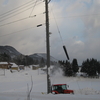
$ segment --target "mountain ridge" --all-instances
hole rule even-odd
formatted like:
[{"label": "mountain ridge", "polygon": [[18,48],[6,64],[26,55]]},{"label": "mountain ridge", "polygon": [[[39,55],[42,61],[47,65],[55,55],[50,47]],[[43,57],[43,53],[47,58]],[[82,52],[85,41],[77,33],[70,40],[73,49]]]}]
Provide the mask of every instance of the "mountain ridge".
[{"label": "mountain ridge", "polygon": [[[47,60],[47,56],[46,53],[35,53],[31,55],[29,55],[32,59],[33,57],[33,60],[38,58],[38,56],[40,61],[43,57],[44,60]],[[54,61],[57,62],[58,60],[51,56],[50,57],[50,61]]]},{"label": "mountain ridge", "polygon": [[[25,56],[27,55],[22,54],[13,47],[11,46],[5,45],[7,46],[0,46],[0,54],[4,54],[5,53],[9,55],[12,59],[16,57],[21,55]],[[33,60],[39,60],[39,61],[43,58],[46,62],[47,58],[47,57],[46,53],[35,53],[27,56],[31,57]],[[58,60],[51,56],[50,57],[50,61],[54,61],[57,62]]]},{"label": "mountain ridge", "polygon": [[21,53],[17,51],[14,47],[6,45],[7,46],[0,46],[0,54],[4,54],[4,53],[8,54],[11,58],[13,58],[17,56],[21,55]]}]

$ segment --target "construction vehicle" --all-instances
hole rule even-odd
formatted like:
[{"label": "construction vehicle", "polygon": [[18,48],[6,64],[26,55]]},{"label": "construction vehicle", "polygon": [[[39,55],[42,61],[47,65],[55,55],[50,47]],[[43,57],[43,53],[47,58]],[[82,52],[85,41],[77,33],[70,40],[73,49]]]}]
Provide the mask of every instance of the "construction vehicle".
[{"label": "construction vehicle", "polygon": [[51,92],[54,94],[74,94],[74,91],[72,90],[67,89],[69,86],[66,84],[53,84],[52,87]]}]

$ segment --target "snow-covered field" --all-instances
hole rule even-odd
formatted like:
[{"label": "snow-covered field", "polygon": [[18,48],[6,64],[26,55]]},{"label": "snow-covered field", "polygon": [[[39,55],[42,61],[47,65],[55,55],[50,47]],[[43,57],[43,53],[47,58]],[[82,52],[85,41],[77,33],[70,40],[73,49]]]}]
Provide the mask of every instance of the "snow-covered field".
[{"label": "snow-covered field", "polygon": [[17,72],[19,71],[14,71],[12,74],[9,70],[5,70],[5,76],[2,74],[4,74],[4,70],[0,70],[0,100],[27,100],[27,97],[28,85],[30,89],[31,87],[31,77],[32,75],[33,84],[33,88],[30,96],[31,98],[31,100],[100,100],[100,79],[94,79],[78,77],[64,77],[61,70],[56,71],[55,75],[51,75],[50,77],[51,81],[52,84],[59,83],[65,83],[69,85],[69,89],[73,89],[75,93],[74,95],[70,94],[62,94],[56,95],[50,94],[46,94],[47,90],[47,77],[45,72],[40,69],[36,70],[32,70],[28,68],[23,71]]}]

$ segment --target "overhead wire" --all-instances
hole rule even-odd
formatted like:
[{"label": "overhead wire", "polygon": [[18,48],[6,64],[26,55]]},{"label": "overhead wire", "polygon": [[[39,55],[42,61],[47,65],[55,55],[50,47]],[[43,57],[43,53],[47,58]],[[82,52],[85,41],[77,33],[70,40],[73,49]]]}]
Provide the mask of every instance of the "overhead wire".
[{"label": "overhead wire", "polygon": [[30,14],[30,17],[36,5],[37,1],[37,0],[36,1]]},{"label": "overhead wire", "polygon": [[62,36],[59,28],[54,14],[52,9],[51,7],[51,11],[53,15],[56,25],[59,35],[61,39],[63,45],[63,49],[68,60],[69,60],[69,56],[67,52],[67,50],[64,44]]},{"label": "overhead wire", "polygon": [[18,22],[24,20],[29,19],[29,17],[25,17],[25,18],[20,19],[10,22],[0,25],[0,27],[10,24]]},{"label": "overhead wire", "polygon": [[[59,34],[62,42],[64,44],[63,42],[63,40],[58,26],[56,19],[52,10],[51,8],[51,10],[53,15],[57,28]],[[66,47],[64,46],[66,45],[63,45],[63,48],[67,58],[69,61],[69,58]],[[65,18],[77,17],[85,17],[90,15],[81,15],[79,16],[69,16]],[[92,14],[93,16],[98,15],[100,14]],[[63,16],[63,18],[64,18],[64,17]]]},{"label": "overhead wire", "polygon": [[[10,22],[0,25],[0,27],[10,24],[20,21],[24,20],[35,17],[38,15],[45,14],[45,12],[41,13],[36,15],[34,15],[20,19]],[[96,16],[100,14],[94,14],[96,15],[92,14],[91,14],[89,15],[85,15],[73,16],[69,16],[59,17],[55,17],[56,20],[57,19],[61,19],[59,18],[63,19],[61,18],[67,18],[80,17],[88,17],[89,16],[94,17],[90,15],[92,15]],[[53,17],[48,19],[54,19]],[[59,31],[59,28],[58,29]]]},{"label": "overhead wire", "polygon": [[[91,15],[87,14],[89,15],[84,15],[72,16],[66,16],[62,17],[50,18],[51,19],[56,19],[63,18],[67,18],[80,17],[85,17],[93,15],[94,16],[100,15],[100,14],[89,14]],[[10,22],[0,25],[0,27],[3,26],[17,22],[23,20],[28,19],[30,17],[30,18],[38,16],[37,15],[27,17],[14,21]],[[11,11],[23,6],[33,1],[30,1],[24,4],[23,5],[11,10]],[[36,4],[34,6],[33,9],[38,1],[33,2]],[[58,25],[57,26],[58,30],[59,30]],[[50,2],[52,0],[48,1]],[[61,35],[60,36],[62,39]],[[10,12],[9,10],[8,12]],[[32,11],[33,11],[33,10],[32,9]],[[32,13],[32,12],[31,11],[31,13]],[[4,14],[5,14],[5,13],[4,12]],[[31,14],[30,13],[30,15],[31,15]],[[57,22],[56,21],[56,23],[57,23]],[[59,31],[59,32],[60,32],[61,31]]]},{"label": "overhead wire", "polygon": [[[32,7],[34,6],[30,7],[24,10],[14,14],[14,15],[9,16],[9,18],[7,15],[7,18],[1,19],[0,22],[4,21],[12,17],[24,12],[32,8],[34,8]],[[42,3],[43,2],[36,4],[38,5]],[[6,17],[6,16],[5,15],[5,17]]]},{"label": "overhead wire", "polygon": [[[31,12],[29,17],[22,18],[17,20],[0,25],[0,28],[2,26],[10,24],[15,23],[15,22],[22,21],[22,20],[25,20],[29,18],[33,18],[33,17],[36,17],[37,15],[33,15],[33,16],[31,16],[32,12],[33,12],[35,6],[41,4],[42,2],[39,3],[38,4],[36,4],[39,1],[37,0],[34,5],[35,5],[29,8],[26,9],[16,14],[15,13],[13,10],[15,10],[14,8],[13,10],[9,11],[0,15],[1,16],[1,18],[6,17],[7,16],[7,18],[0,20],[0,22],[12,17],[25,11],[32,8],[33,7],[33,10]],[[18,33],[23,31],[25,31],[36,27],[39,27],[45,25],[45,23],[42,24],[39,24],[40,25],[34,26],[34,27],[29,27],[29,28],[23,29],[15,32],[12,32],[4,35],[2,35],[0,37],[8,36],[8,35],[12,35],[16,33]],[[12,15],[12,16],[8,17],[9,15],[14,14],[14,15]],[[23,8],[20,9],[21,10],[24,9],[26,6]],[[17,10],[16,12],[18,12],[19,10],[18,10],[19,8]],[[45,12],[41,13],[41,14],[44,14]],[[40,14],[38,14],[39,16]],[[2,16],[4,16],[2,17]],[[21,6],[20,6],[21,7]],[[27,6],[28,7],[28,6]]]},{"label": "overhead wire", "polygon": [[0,27],[14,23],[22,21],[28,19],[35,17],[39,15],[44,14],[44,12],[39,14],[26,17],[16,20],[3,24],[0,25]]},{"label": "overhead wire", "polygon": [[24,31],[37,27],[39,27],[45,25],[45,23],[41,24],[40,24],[36,26],[27,28],[25,29],[14,32],[3,35],[0,36],[0,37],[4,37],[5,36],[10,35]]},{"label": "overhead wire", "polygon": [[64,44],[60,31],[60,30],[57,23],[55,16],[53,12],[52,8],[51,6],[51,11],[54,18],[54,20],[56,24],[57,29],[61,39],[62,43],[63,44]]},{"label": "overhead wire", "polygon": [[[19,21],[26,20],[26,19],[36,17],[37,15],[32,15],[34,16],[31,16],[20,19],[10,22],[9,22],[5,24],[0,25],[0,27],[6,25],[14,23]],[[27,30],[31,29],[31,28],[35,28],[34,27],[30,27],[30,28],[28,28],[14,32],[3,35],[0,36],[1,37],[2,37],[13,34]],[[35,27],[39,27],[45,24],[40,24],[36,26]],[[35,3],[34,7],[35,7],[37,2],[39,1],[37,0]],[[37,5],[40,4],[39,2]],[[45,12],[41,13],[42,14],[45,14],[43,13]],[[39,15],[40,15],[39,13],[38,16]],[[41,1],[41,3],[42,3],[42,2]],[[33,6],[32,5],[32,7],[33,7]],[[33,11],[33,10],[32,9],[32,11]]]},{"label": "overhead wire", "polygon": [[[0,17],[1,18],[7,17],[9,15],[16,13],[16,12],[22,10],[20,9],[11,13],[9,13],[6,15],[2,17]],[[32,4],[32,6],[24,10],[22,9],[24,11],[19,12],[21,13],[30,9],[34,6]],[[42,3],[43,2],[37,4],[37,5]],[[24,8],[26,8],[25,6]],[[33,2],[33,4],[34,4],[34,3]],[[19,14],[19,13],[18,12],[18,14]]]},{"label": "overhead wire", "polygon": [[[13,9],[6,12],[2,14],[0,14],[0,16],[2,16],[13,11],[22,7],[25,5],[27,5],[29,3],[34,4],[35,2],[33,2],[34,0],[32,0],[28,2],[15,8],[13,8]],[[32,1],[33,3],[31,3]]]}]

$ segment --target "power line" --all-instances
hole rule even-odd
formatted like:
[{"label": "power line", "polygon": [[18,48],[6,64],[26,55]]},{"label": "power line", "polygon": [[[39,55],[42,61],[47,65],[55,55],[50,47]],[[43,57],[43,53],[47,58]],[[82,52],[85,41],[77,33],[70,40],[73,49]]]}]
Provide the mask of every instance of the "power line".
[{"label": "power line", "polygon": [[51,8],[51,10],[53,15],[57,28],[59,34],[62,42],[64,51],[67,58],[69,61],[69,56],[66,48],[63,41],[59,28],[56,20],[53,12]]},{"label": "power line", "polygon": [[30,18],[37,17],[35,16],[43,14],[45,13],[41,13],[39,14],[27,17],[20,19],[10,22],[0,25],[0,27],[14,23],[25,20]]},{"label": "power line", "polygon": [[[13,10],[7,12],[1,15],[3,17],[0,17],[0,18],[3,18],[14,13],[15,13],[21,10],[22,10],[27,7],[29,7],[29,8],[27,8],[25,11],[28,9],[32,8],[34,3],[35,4],[37,2],[31,3],[30,5],[24,7],[24,8],[21,8],[21,9],[13,9]],[[13,10],[17,10],[17,11],[13,11]],[[39,3],[36,5],[41,4]],[[31,7],[28,6],[32,5]],[[8,13],[11,12],[11,13]],[[42,3],[42,2],[41,2]],[[13,12],[12,11],[13,11]]]},{"label": "power line", "polygon": [[[8,17],[1,20],[0,21],[1,22],[10,18],[17,15],[26,11],[32,8],[34,6],[30,7],[24,10],[17,13],[13,15]],[[36,4],[38,5],[42,3],[43,2]]]},{"label": "power line", "polygon": [[[56,20],[57,19],[70,18],[77,17],[86,17],[91,16],[92,17],[95,16],[100,16],[99,14],[91,14],[89,15],[85,15],[73,16],[67,16],[59,17],[55,17]],[[27,17],[17,20],[10,22],[0,25],[0,27],[10,24],[23,20],[30,18],[36,17],[38,15],[45,14],[45,12],[35,15]],[[50,19],[54,19],[54,18],[48,18]],[[92,16],[90,15],[94,15]]]},{"label": "power line", "polygon": [[[20,8],[28,4],[29,3],[34,4],[36,2],[33,2],[32,0],[24,4],[13,9],[8,11],[9,12],[6,12],[0,15],[1,16],[2,16],[8,13]],[[34,3],[31,3],[32,2]]]},{"label": "power line", "polygon": [[41,24],[40,24],[36,26],[27,28],[25,29],[14,32],[3,35],[0,36],[0,37],[4,37],[5,36],[14,34],[24,31],[37,27],[45,25],[45,23]]},{"label": "power line", "polygon": [[30,17],[24,17],[26,18],[19,19],[15,21],[10,22],[0,25],[0,27],[10,24],[20,21],[28,19]]},{"label": "power line", "polygon": [[51,7],[51,11],[53,15],[56,25],[58,32],[62,42],[62,44],[64,44],[63,41],[59,28],[57,22],[54,14],[52,10],[52,9]]},{"label": "power line", "polygon": [[36,5],[37,1],[37,0],[36,1],[30,14],[30,17]]},{"label": "power line", "polygon": [[[22,8],[18,9],[15,11],[9,12],[11,13],[6,13],[0,17],[0,19],[8,16],[9,15],[13,14],[24,9],[24,8],[29,7],[31,8],[33,7],[33,4],[36,4],[34,3],[36,2],[32,3],[31,4],[26,6]],[[32,6],[30,7],[30,5],[32,5]]]}]

